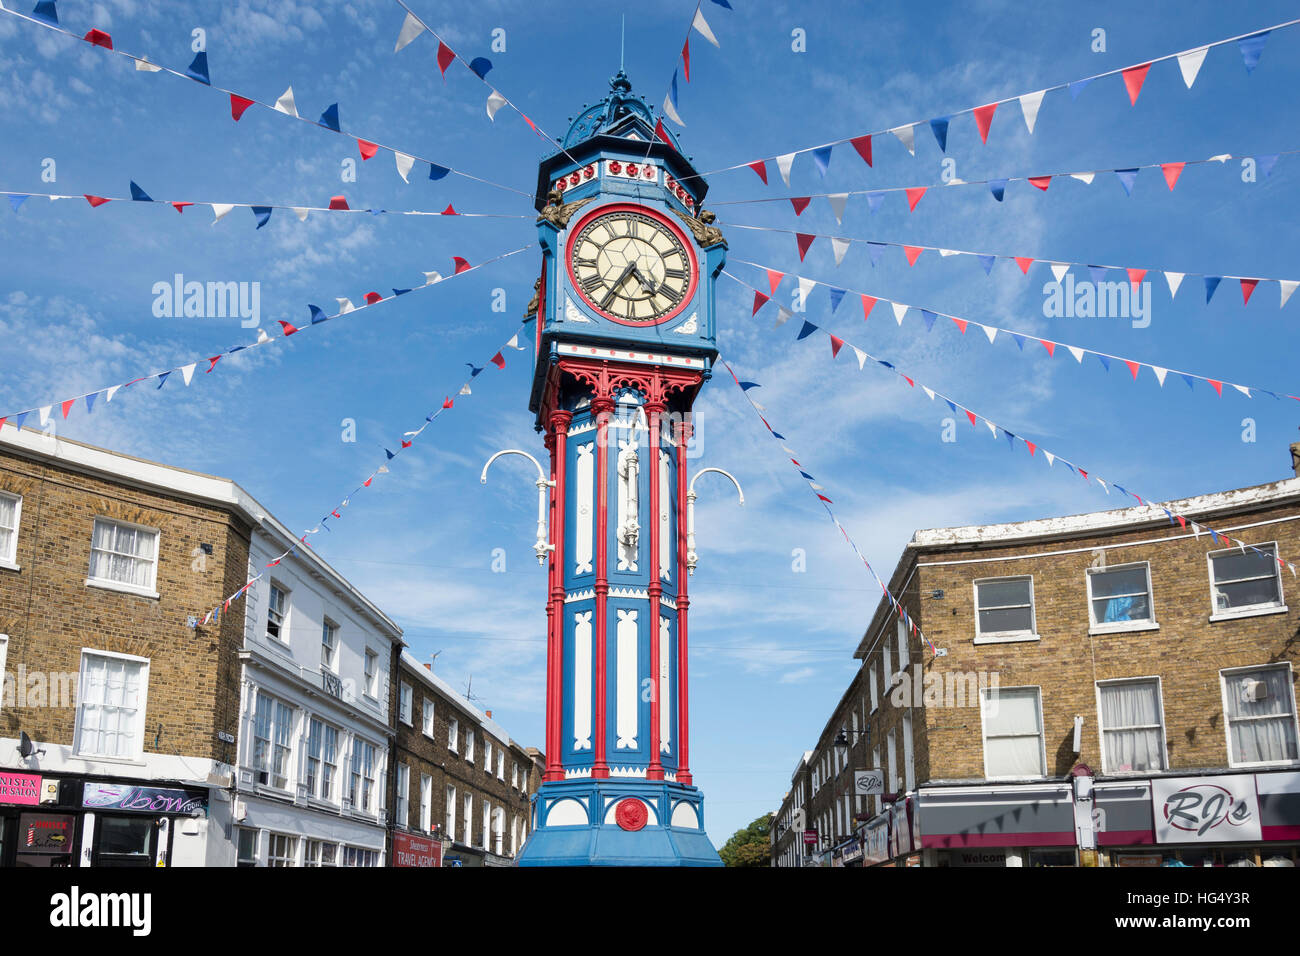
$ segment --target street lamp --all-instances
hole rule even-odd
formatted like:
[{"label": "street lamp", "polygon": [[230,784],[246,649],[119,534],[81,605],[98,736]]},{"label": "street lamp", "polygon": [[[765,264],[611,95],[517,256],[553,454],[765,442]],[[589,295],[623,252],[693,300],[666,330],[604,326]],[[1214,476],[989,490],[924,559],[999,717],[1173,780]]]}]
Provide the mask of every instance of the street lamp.
[{"label": "street lamp", "polygon": [[869,747],[870,745],[870,727],[861,731],[853,730],[846,731],[842,727],[834,741],[834,746],[842,750],[848,749],[851,744],[846,735],[851,733],[857,737],[865,737]]},{"label": "street lamp", "polygon": [[697,496],[694,490],[695,481],[705,474],[711,472],[717,473],[722,475],[732,482],[738,493],[740,506],[744,506],[744,499],[743,492],[737,480],[728,472],[722,469],[714,467],[706,467],[698,472],[690,481],[687,493],[687,552],[686,556],[688,575],[692,575],[698,562],[698,556],[695,550],[694,509]]},{"label": "street lamp", "polygon": [[534,546],[534,550],[540,565],[544,564],[548,553],[554,549],[554,545],[547,542],[546,516],[547,504],[547,490],[555,486],[555,482],[547,479],[541,465],[535,457],[525,451],[514,449],[500,451],[491,456],[485,464],[480,477],[480,482],[486,484],[488,470],[497,459],[506,455],[519,455],[531,461],[538,471],[538,478],[535,483],[538,491],[537,539]]}]

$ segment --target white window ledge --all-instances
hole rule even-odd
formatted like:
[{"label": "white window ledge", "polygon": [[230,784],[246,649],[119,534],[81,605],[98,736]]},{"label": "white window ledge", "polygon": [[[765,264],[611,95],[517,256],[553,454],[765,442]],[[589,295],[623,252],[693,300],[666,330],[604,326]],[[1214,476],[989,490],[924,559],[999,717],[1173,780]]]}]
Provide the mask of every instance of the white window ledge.
[{"label": "white window ledge", "polygon": [[1089,630],[1089,635],[1117,634],[1159,630],[1159,624],[1155,622],[1112,622],[1108,624],[1092,625]]},{"label": "white window ledge", "polygon": [[1288,613],[1289,608],[1283,605],[1265,607],[1249,608],[1233,611],[1220,612],[1211,614],[1209,618],[1209,622],[1215,622],[1268,615]]},{"label": "white window ledge", "polygon": [[89,762],[98,763],[106,763],[119,765],[145,767],[146,763],[142,757],[121,757],[78,752],[73,755],[79,759]]},{"label": "white window ledge", "polygon": [[140,596],[152,599],[160,599],[159,593],[153,590],[110,580],[88,578],[84,584],[88,587],[92,587]]},{"label": "white window ledge", "polygon": [[21,567],[16,563],[7,559],[0,558],[0,569],[15,571],[20,571]]},{"label": "white window ledge", "polygon": [[1008,632],[1003,633],[976,635],[972,642],[976,645],[1021,642],[1036,642],[1040,640],[1039,634],[1026,632]]}]

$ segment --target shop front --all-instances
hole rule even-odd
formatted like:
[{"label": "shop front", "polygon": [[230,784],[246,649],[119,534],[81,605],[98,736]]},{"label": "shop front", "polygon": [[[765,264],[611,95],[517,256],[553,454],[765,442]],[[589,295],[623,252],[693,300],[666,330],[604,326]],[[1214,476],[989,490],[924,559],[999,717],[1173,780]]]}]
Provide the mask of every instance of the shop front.
[{"label": "shop front", "polygon": [[1078,866],[1074,790],[1070,783],[1045,784],[974,786],[923,788],[918,797],[920,840],[928,864],[953,867]]}]

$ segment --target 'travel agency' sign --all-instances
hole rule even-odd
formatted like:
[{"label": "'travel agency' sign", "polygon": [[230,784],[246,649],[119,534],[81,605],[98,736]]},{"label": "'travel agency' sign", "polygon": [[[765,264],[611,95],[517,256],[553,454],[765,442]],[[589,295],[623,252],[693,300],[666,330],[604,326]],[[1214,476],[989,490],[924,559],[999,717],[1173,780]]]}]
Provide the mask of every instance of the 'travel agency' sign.
[{"label": "'travel agency' sign", "polygon": [[1152,779],[1151,787],[1156,839],[1158,843],[1248,842],[1261,840],[1261,827],[1254,775],[1225,775],[1201,777]]},{"label": "'travel agency' sign", "polygon": [[408,834],[396,833],[393,840],[393,866],[398,867],[440,867],[442,863],[442,842]]}]

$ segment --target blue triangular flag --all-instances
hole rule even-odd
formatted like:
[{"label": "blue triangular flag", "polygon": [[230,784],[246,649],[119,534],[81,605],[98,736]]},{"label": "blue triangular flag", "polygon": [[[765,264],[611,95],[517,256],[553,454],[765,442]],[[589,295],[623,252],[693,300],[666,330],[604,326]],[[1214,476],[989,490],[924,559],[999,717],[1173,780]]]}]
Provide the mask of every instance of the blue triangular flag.
[{"label": "blue triangular flag", "polygon": [[1206,293],[1206,303],[1209,303],[1221,281],[1221,277],[1208,275],[1204,277]]},{"label": "blue triangular flag", "polygon": [[88,414],[92,411],[94,401],[98,394],[97,392],[86,395],[85,398],[86,410]]},{"label": "blue triangular flag", "polygon": [[371,208],[373,209],[367,209],[366,211],[373,216],[381,215],[385,210]]},{"label": "blue triangular flag", "polygon": [[1162,508],[1168,518],[1171,525],[1175,523],[1175,519],[1174,516],[1170,510],[1166,508]]},{"label": "blue triangular flag", "polygon": [[983,267],[983,268],[987,275],[989,274],[996,258],[994,255],[976,255],[976,257]]},{"label": "blue triangular flag", "polygon": [[1131,496],[1129,492],[1121,486],[1117,484],[1112,485],[1123,494],[1127,496]]},{"label": "blue triangular flag", "polygon": [[816,479],[805,471],[800,470],[801,476],[810,481],[815,481]]},{"label": "blue triangular flag", "polygon": [[867,245],[873,267],[878,262],[887,247],[887,244],[874,241],[868,241]]},{"label": "blue triangular flag", "polygon": [[1266,30],[1255,34],[1241,38],[1238,43],[1243,59],[1244,65],[1250,74],[1258,63],[1267,38],[1270,31]]},{"label": "blue triangular flag", "polygon": [[885,196],[884,192],[875,191],[877,192],[869,192],[866,197],[869,205],[869,213],[874,213],[879,207],[883,201]]},{"label": "blue triangular flag", "polygon": [[399,296],[407,293],[412,290],[408,288],[404,289],[398,289],[394,288],[393,290],[394,296]]},{"label": "blue triangular flag", "polygon": [[329,318],[324,311],[314,304],[309,304],[309,308],[311,316],[311,324],[316,324],[327,320]]},{"label": "blue triangular flag", "polygon": [[1110,365],[1108,357],[1100,353],[1091,353],[1096,355],[1106,371],[1109,371]]},{"label": "blue triangular flag", "polygon": [[670,85],[669,98],[675,112],[678,106],[677,70],[674,71]]},{"label": "blue triangular flag", "polygon": [[927,332],[932,329],[937,317],[936,313],[922,309],[921,314],[926,327]]},{"label": "blue triangular flag", "polygon": [[[17,414],[15,417],[15,426],[21,430],[26,419],[29,415],[31,411],[25,411]],[[50,6],[53,6],[52,2]]]},{"label": "blue triangular flag", "polygon": [[711,0],[716,4],[729,10],[733,9],[728,1],[729,0]]},{"label": "blue triangular flag", "polygon": [[1060,461],[1073,472],[1077,473],[1074,467],[1069,462],[1059,458],[1056,460]]},{"label": "blue triangular flag", "polygon": [[1125,190],[1126,194],[1130,196],[1138,173],[1138,168],[1129,168],[1127,169],[1118,169],[1114,170],[1121,183]]},{"label": "blue triangular flag", "polygon": [[1108,270],[1107,266],[1095,265],[1090,264],[1087,266],[1092,282],[1098,284],[1105,281]]},{"label": "blue triangular flag", "polygon": [[884,360],[877,360],[880,365],[889,369],[894,370],[896,366]]},{"label": "blue triangular flag", "polygon": [[1179,373],[1188,385],[1189,389],[1194,390],[1194,384],[1195,380],[1193,376],[1181,373]]},{"label": "blue triangular flag", "polygon": [[739,384],[743,391],[747,391],[752,388],[761,387],[759,383],[752,382],[748,381],[741,381]]},{"label": "blue triangular flag", "polygon": [[136,182],[130,181],[130,190],[132,201],[152,202],[152,199]]},{"label": "blue triangular flag", "polygon": [[446,176],[451,170],[447,167],[438,165],[438,164],[431,163],[429,179],[435,181],[440,180]]},{"label": "blue triangular flag", "polygon": [[28,196],[24,195],[8,194],[7,195],[11,206],[14,212],[18,211],[20,206],[25,202]]},{"label": "blue triangular flag", "polygon": [[994,199],[1000,202],[1003,201],[1005,189],[1008,180],[1004,178],[1001,179],[989,180],[989,187]]},{"label": "blue triangular flag", "polygon": [[157,376],[159,380],[158,389],[161,389],[165,383],[165,382],[171,373],[170,369],[169,371],[162,373]]},{"label": "blue triangular flag", "polygon": [[1025,336],[1013,332],[1009,333],[1021,351],[1023,351],[1025,340]]},{"label": "blue triangular flag", "polygon": [[470,368],[471,372],[471,378],[475,377],[483,371],[483,367],[476,367],[472,365],[472,363],[467,362],[463,364],[465,364]]},{"label": "blue triangular flag", "polygon": [[1014,451],[1016,436],[1003,428],[1003,432],[1009,443],[1009,445]]},{"label": "blue triangular flag", "polygon": [[1084,88],[1091,82],[1091,78],[1070,82],[1068,87],[1072,100],[1077,100],[1077,98]]},{"label": "blue triangular flag", "polygon": [[846,290],[831,287],[829,291],[832,313],[836,311],[846,293]]},{"label": "blue triangular flag", "polygon": [[338,108],[338,104],[336,103],[328,107],[320,116],[319,124],[336,132],[340,131]]},{"label": "blue triangular flag", "polygon": [[805,319],[797,340],[801,340],[818,330],[818,327]]},{"label": "blue triangular flag", "polygon": [[255,217],[257,222],[256,229],[262,228],[269,220],[271,216],[273,207],[267,206],[251,206],[250,208]]},{"label": "blue triangular flag", "polygon": [[33,12],[32,16],[48,24],[58,26],[58,20],[55,0],[39,0]]},{"label": "blue triangular flag", "polygon": [[812,150],[812,159],[821,176],[824,177],[828,170],[832,149],[831,145]]},{"label": "blue triangular flag", "polygon": [[940,147],[941,151],[946,153],[946,140],[949,124],[950,117],[945,116],[930,119],[930,126]]},{"label": "blue triangular flag", "polygon": [[1218,534],[1213,529],[1206,526],[1206,529],[1209,533],[1214,543],[1218,544]]},{"label": "blue triangular flag", "polygon": [[385,448],[385,452],[388,460],[392,460],[395,456],[393,452]]},{"label": "blue triangular flag", "polygon": [[186,75],[193,79],[206,85],[210,85],[209,72],[206,51],[199,51],[196,55],[186,71]]},{"label": "blue triangular flag", "polygon": [[1256,157],[1256,164],[1258,169],[1264,172],[1266,178],[1270,176],[1271,172],[1279,157],[1279,154],[1268,154]]},{"label": "blue triangular flag", "polygon": [[776,438],[785,442],[786,438],[782,434],[778,433],[773,430],[770,430],[772,435]]},{"label": "blue triangular flag", "polygon": [[476,57],[470,63],[470,69],[483,80],[493,67],[491,61],[484,57]]}]

